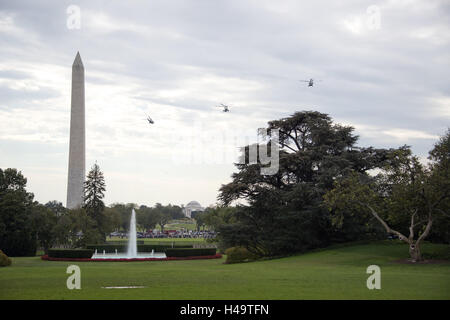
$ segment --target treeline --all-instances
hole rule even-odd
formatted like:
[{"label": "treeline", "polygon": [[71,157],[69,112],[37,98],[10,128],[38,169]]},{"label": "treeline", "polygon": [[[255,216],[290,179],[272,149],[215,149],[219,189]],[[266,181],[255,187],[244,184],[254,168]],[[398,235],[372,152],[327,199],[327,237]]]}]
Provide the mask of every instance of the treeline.
[{"label": "treeline", "polygon": [[4,170],[0,169],[0,248],[9,256],[35,256],[38,245],[46,251],[53,246],[72,247],[81,247],[89,243],[95,243],[104,241],[106,237],[105,232],[110,228],[110,221],[104,213],[105,207],[102,200],[105,189],[104,177],[99,167],[96,163],[89,172],[84,188],[84,205],[78,209],[68,210],[59,201],[51,201],[45,204],[34,201],[34,195],[26,190],[27,180],[18,169],[10,168]]},{"label": "treeline", "polygon": [[52,201],[42,204],[34,200],[34,195],[26,190],[27,180],[18,169],[9,168],[4,170],[0,169],[0,249],[9,256],[34,256],[38,247],[43,248],[45,252],[51,247],[62,247],[73,248],[84,247],[88,244],[104,243],[109,232],[116,231],[128,232],[132,208],[136,210],[138,226],[142,231],[154,228],[158,226],[163,230],[165,225],[171,220],[183,217],[182,208],[170,204],[166,206],[158,203],[153,207],[142,205],[116,203],[108,207],[104,206],[103,199],[105,184],[103,174],[96,163],[89,172],[85,185],[84,205],[79,208],[70,210],[64,207],[62,203],[57,201]]},{"label": "treeline", "polygon": [[152,208],[145,205],[139,205],[132,203],[125,204],[119,203],[115,203],[105,209],[105,214],[110,222],[109,232],[116,231],[120,231],[127,232],[129,228],[131,210],[134,208],[136,213],[137,227],[140,231],[144,231],[156,228],[158,226],[163,231],[166,224],[175,219],[179,219],[183,218],[182,207],[175,205],[169,204],[165,206],[160,203],[156,203]]}]

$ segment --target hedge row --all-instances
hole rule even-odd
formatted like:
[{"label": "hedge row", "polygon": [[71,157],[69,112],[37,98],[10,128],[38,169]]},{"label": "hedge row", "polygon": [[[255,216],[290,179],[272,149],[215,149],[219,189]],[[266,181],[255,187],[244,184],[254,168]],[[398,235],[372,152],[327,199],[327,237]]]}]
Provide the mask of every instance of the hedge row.
[{"label": "hedge row", "polygon": [[48,252],[48,256],[52,258],[75,258],[79,259],[84,258],[91,258],[94,253],[94,250],[90,249],[49,249]]},{"label": "hedge row", "polygon": [[[88,249],[97,250],[98,253],[102,253],[104,249],[106,253],[115,253],[115,251],[120,252],[127,252],[127,244],[99,244],[97,245],[87,245],[86,248]],[[153,249],[156,252],[164,252],[168,249],[173,247],[169,245],[145,244],[138,244],[137,247],[138,252],[152,252]],[[192,248],[194,245],[178,245],[174,244],[174,248]]]},{"label": "hedge row", "polygon": [[52,258],[47,255],[41,256],[41,260],[58,261],[69,261],[92,262],[124,262],[147,261],[165,261],[188,260],[211,259],[217,259],[222,257],[221,253],[210,256],[200,256],[178,257],[154,258],[146,258],[126,259],[122,258],[118,259],[110,258],[112,259],[89,259],[81,258],[83,259],[67,258]]},{"label": "hedge row", "polygon": [[212,256],[216,255],[216,248],[169,248],[167,249],[166,249],[165,253],[167,257],[185,257],[204,256]]}]

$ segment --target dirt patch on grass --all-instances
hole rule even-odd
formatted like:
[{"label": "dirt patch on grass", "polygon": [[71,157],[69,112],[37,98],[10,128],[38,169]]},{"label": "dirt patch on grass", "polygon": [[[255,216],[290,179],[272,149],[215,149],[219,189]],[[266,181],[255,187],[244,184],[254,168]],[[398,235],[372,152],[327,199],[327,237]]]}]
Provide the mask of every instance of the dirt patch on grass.
[{"label": "dirt patch on grass", "polygon": [[392,261],[393,263],[404,264],[450,264],[450,260],[436,259],[426,259],[422,261],[414,262],[410,259],[401,259]]}]

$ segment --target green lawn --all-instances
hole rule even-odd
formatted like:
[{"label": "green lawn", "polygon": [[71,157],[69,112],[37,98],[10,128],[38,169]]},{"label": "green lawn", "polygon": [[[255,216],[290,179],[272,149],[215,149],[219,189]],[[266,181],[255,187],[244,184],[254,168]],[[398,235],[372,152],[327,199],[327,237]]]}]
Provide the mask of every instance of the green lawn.
[{"label": "green lawn", "polygon": [[164,229],[167,230],[179,230],[184,229],[189,231],[190,230],[196,230],[197,228],[195,220],[190,221],[188,220],[175,220],[170,223],[165,225]]},{"label": "green lawn", "polygon": [[[0,268],[0,299],[450,299],[450,263],[412,265],[395,263],[394,260],[407,257],[407,247],[402,244],[388,244],[384,242],[367,245],[356,245],[319,251],[285,258],[248,263],[228,265],[223,264],[225,258],[210,260],[138,262],[132,263],[82,262],[58,262],[42,261],[39,257],[23,258],[14,258],[12,267]],[[66,285],[66,267],[71,264],[77,264],[81,269],[81,290],[67,290]],[[366,267],[373,264],[379,265],[381,269],[381,290],[367,290],[366,285]],[[103,286],[131,286],[146,286],[138,289],[102,289]],[[434,249],[440,246],[427,244],[423,251]]]},{"label": "green lawn", "polygon": [[[179,230],[184,229],[189,231],[190,230],[197,230],[196,221],[193,219],[183,218],[185,219],[178,219],[172,220],[167,224],[164,226],[164,230]],[[161,230],[161,228],[158,224],[154,229]]]}]

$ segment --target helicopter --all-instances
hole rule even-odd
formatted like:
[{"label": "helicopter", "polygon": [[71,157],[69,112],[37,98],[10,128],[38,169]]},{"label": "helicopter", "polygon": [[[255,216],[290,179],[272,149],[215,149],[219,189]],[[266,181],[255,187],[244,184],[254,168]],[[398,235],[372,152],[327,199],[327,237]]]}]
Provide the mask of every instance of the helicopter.
[{"label": "helicopter", "polygon": [[[312,79],[306,80],[298,80],[301,82],[308,82],[308,87],[313,87],[314,83],[314,79],[310,78]],[[315,80],[318,81],[322,81],[320,80]]]},{"label": "helicopter", "polygon": [[148,124],[154,124],[154,121],[150,118],[152,117],[148,116],[147,119],[144,120],[146,120],[150,123]]},{"label": "helicopter", "polygon": [[229,106],[227,105],[225,105],[221,103],[219,106],[216,107],[220,107],[223,108],[223,112],[229,112],[230,110],[229,111]]}]

